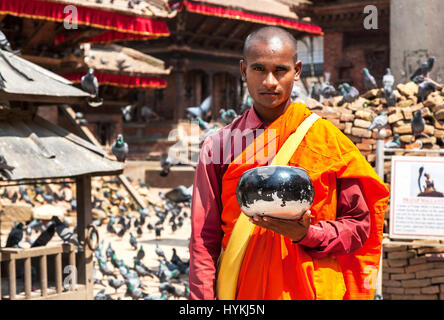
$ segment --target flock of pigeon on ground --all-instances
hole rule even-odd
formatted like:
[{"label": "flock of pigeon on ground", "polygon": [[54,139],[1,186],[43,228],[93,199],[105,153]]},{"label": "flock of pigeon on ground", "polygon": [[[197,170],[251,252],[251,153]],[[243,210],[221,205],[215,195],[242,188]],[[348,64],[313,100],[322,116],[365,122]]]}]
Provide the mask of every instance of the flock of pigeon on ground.
[{"label": "flock of pigeon on ground", "polygon": [[[95,251],[94,284],[105,287],[96,294],[95,299],[114,299],[112,295],[105,294],[106,287],[110,286],[116,290],[123,286],[127,287],[123,298],[142,299],[150,300],[176,298],[186,298],[189,293],[187,280],[189,260],[181,260],[174,248],[172,257],[167,257],[157,243],[156,251],[159,261],[159,267],[155,269],[147,267],[143,262],[145,254],[143,247],[138,244],[138,238],[147,232],[154,233],[156,240],[160,240],[163,231],[168,230],[173,233],[184,225],[185,219],[189,219],[189,211],[192,193],[192,187],[178,186],[164,193],[159,192],[159,197],[163,201],[143,209],[130,198],[116,177],[110,178],[93,178],[92,198],[93,224],[99,228],[100,232],[106,232],[113,240],[109,242],[106,249],[104,239],[100,243]],[[75,245],[79,251],[85,250],[77,239],[76,227],[70,229],[69,224],[54,216],[46,223],[38,219],[32,219],[26,222],[15,223],[7,238],[5,247],[17,247],[21,248],[45,246],[53,239],[60,240]],[[53,184],[50,192],[47,185],[20,185],[15,187],[4,187],[0,192],[2,199],[5,203],[29,203],[32,207],[44,204],[49,204],[67,208],[67,213],[75,212],[77,205],[74,192],[69,184]],[[123,239],[124,235],[129,235],[129,245],[136,253],[133,259],[134,264],[131,266],[125,265],[124,260],[119,258],[119,252],[113,249],[112,241]],[[160,295],[148,294],[149,289],[143,280],[147,277],[158,280]],[[136,189],[140,194],[146,195],[149,186],[139,179]],[[33,269],[33,284],[37,275]],[[57,234],[59,239],[53,237]]]}]

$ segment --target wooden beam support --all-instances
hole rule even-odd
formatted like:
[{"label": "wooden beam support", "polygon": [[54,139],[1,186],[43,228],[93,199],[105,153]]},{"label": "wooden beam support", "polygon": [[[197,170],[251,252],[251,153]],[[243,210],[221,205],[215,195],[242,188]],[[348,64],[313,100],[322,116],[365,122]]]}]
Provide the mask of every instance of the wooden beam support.
[{"label": "wooden beam support", "polygon": [[0,22],[8,15],[5,14],[0,14]]},{"label": "wooden beam support", "polygon": [[195,42],[196,38],[198,38],[199,34],[203,31],[208,24],[209,19],[205,16],[204,15],[202,20],[201,20],[198,28],[192,32],[186,34],[192,34],[189,39],[189,40],[185,42],[188,44],[193,44],[191,43]]},{"label": "wooden beam support", "polygon": [[99,147],[101,147],[101,145],[92,132],[86,126],[82,126],[80,125],[80,121],[76,119],[75,112],[72,108],[67,105],[63,105],[59,107],[64,113],[71,122],[81,133],[85,138],[94,144]]},{"label": "wooden beam support", "polygon": [[87,40],[91,38],[99,35],[107,31],[103,29],[94,29],[88,28],[88,29],[81,31],[79,31],[79,33],[72,37],[56,45],[56,48],[63,47],[71,47],[75,46],[84,40]]},{"label": "wooden beam support", "polygon": [[218,35],[226,26],[227,24],[231,22],[231,20],[225,19],[216,29],[216,30],[209,35],[206,36],[206,38],[202,44],[203,47],[207,47],[210,42],[217,39],[218,40],[221,38],[220,41],[222,41],[227,38],[225,37],[220,37]]},{"label": "wooden beam support", "polygon": [[235,28],[231,30],[231,31],[226,38],[226,40],[220,42],[218,48],[221,48],[225,46],[230,40],[234,38],[244,29],[247,24],[245,23],[238,23],[235,27]]},{"label": "wooden beam support", "polygon": [[93,254],[92,252],[86,243],[87,230],[87,226],[92,223],[91,202],[91,175],[83,175],[76,178],[76,187],[77,209],[77,227],[78,239],[84,250],[78,252],[79,257],[78,282],[85,285],[86,295],[87,300],[93,300],[93,288],[94,284],[93,279]]},{"label": "wooden beam support", "polygon": [[40,21],[34,32],[31,36],[26,42],[26,43],[22,49],[22,51],[25,51],[36,46],[37,45],[46,37],[50,34],[54,32],[55,24],[55,22],[51,21]]}]

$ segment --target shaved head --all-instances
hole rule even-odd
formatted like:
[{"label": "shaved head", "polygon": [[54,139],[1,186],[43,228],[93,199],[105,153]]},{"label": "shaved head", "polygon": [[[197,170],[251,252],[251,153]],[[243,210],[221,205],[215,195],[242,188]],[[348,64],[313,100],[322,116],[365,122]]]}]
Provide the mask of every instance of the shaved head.
[{"label": "shaved head", "polygon": [[294,62],[298,61],[297,60],[297,42],[293,35],[287,31],[281,28],[272,26],[268,26],[259,29],[249,34],[245,41],[243,49],[243,58],[246,59],[247,55],[251,48],[254,44],[261,43],[267,43],[270,48],[278,51],[282,50],[283,46],[287,45],[291,46],[294,53]]}]

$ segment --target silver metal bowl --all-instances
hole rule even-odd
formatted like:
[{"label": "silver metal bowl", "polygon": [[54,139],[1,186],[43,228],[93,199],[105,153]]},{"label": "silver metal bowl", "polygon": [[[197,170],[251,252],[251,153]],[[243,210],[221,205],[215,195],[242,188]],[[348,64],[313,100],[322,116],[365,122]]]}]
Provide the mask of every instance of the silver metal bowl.
[{"label": "silver metal bowl", "polygon": [[314,197],[314,187],[312,182],[306,171],[302,168],[287,166],[264,166],[251,169],[243,173],[237,185],[236,192],[237,201],[242,211],[249,216],[269,216],[284,219],[296,219],[302,216],[303,213],[310,208],[313,203]]}]

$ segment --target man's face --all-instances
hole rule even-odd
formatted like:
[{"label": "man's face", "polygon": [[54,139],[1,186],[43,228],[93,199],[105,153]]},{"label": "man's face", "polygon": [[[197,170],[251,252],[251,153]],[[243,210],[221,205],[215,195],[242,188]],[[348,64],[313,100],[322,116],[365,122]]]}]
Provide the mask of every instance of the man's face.
[{"label": "man's face", "polygon": [[255,107],[261,109],[273,109],[289,102],[294,82],[299,80],[302,65],[300,61],[294,63],[294,52],[292,46],[284,43],[279,37],[274,37],[266,41],[256,41],[252,43],[246,55],[245,60],[241,60],[240,64],[242,76],[247,82],[249,92],[254,102]]}]

